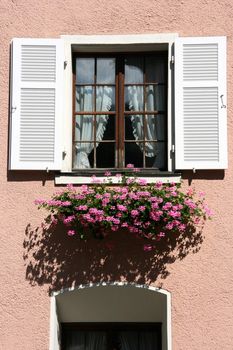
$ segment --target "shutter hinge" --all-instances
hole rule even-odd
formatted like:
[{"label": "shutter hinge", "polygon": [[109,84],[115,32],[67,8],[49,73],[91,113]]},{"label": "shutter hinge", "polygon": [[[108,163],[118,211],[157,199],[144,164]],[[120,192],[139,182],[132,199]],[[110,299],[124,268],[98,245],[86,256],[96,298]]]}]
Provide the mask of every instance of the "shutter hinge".
[{"label": "shutter hinge", "polygon": [[171,60],[170,62],[173,66],[175,62],[175,58],[173,54],[171,57]]},{"label": "shutter hinge", "polygon": [[175,153],[175,145],[173,143],[171,150],[172,153]]},{"label": "shutter hinge", "polygon": [[68,61],[64,61],[64,68],[65,70],[68,64]]}]

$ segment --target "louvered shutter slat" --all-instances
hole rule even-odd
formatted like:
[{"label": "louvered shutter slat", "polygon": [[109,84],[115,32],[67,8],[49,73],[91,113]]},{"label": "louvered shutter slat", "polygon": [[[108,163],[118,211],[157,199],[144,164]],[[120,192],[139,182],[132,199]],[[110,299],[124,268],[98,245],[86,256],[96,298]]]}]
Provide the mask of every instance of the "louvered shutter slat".
[{"label": "louvered shutter slat", "polygon": [[225,169],[227,166],[227,142],[226,119],[226,109],[222,104],[221,96],[222,94],[226,105],[226,37],[206,37],[204,38],[177,38],[175,45],[175,117],[176,169]]},{"label": "louvered shutter slat", "polygon": [[11,119],[10,162],[10,169],[31,170],[60,170],[61,166],[61,139],[60,135],[61,129],[62,95],[63,55],[62,41],[59,39],[14,39],[12,43],[12,77],[11,102],[12,106]]}]

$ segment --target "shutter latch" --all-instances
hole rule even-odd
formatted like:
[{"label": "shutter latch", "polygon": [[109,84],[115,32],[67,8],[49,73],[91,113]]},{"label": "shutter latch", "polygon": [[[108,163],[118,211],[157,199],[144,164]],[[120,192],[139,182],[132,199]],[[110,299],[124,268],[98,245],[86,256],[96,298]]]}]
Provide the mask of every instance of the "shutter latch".
[{"label": "shutter latch", "polygon": [[64,150],[62,153],[62,159],[64,160],[67,154],[68,153]]},{"label": "shutter latch", "polygon": [[171,64],[173,64],[175,63],[175,58],[173,54],[171,57],[171,62],[170,60]]},{"label": "shutter latch", "polygon": [[226,108],[226,106],[223,101],[223,95],[224,97],[223,93],[221,96],[220,94],[221,104],[221,108]]},{"label": "shutter latch", "polygon": [[16,106],[12,106],[11,109],[11,113],[14,113],[16,111],[17,107]]}]

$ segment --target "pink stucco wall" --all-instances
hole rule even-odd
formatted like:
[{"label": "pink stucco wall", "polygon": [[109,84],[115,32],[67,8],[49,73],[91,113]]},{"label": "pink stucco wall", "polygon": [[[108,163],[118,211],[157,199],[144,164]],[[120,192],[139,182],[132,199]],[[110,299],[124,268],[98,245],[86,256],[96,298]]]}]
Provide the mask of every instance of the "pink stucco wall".
[{"label": "pink stucco wall", "polygon": [[[172,294],[172,341],[174,350],[233,350],[233,270],[232,265],[233,246],[232,223],[233,187],[233,170],[232,166],[233,152],[233,70],[233,23],[233,3],[229,0],[170,0],[164,1],[140,0],[49,0],[32,1],[28,0],[0,0],[0,127],[0,176],[1,190],[0,211],[1,215],[0,274],[0,350],[47,350],[49,342],[49,301],[48,289],[52,286],[71,285],[73,281],[80,282],[123,279],[131,281],[138,279],[140,283],[151,283],[157,286],[161,285]],[[200,251],[196,254],[189,254],[182,260],[178,260],[164,267],[169,273],[167,277],[161,279],[161,274],[155,263],[156,257],[150,252],[145,257],[137,245],[132,247],[132,242],[126,240],[118,242],[114,251],[110,251],[108,246],[101,246],[102,242],[92,243],[77,248],[77,256],[67,257],[59,273],[55,268],[57,281],[52,280],[53,273],[42,264],[54,265],[51,258],[47,259],[49,252],[41,250],[41,264],[37,255],[38,266],[30,265],[30,257],[25,256],[35,248],[27,246],[33,243],[35,236],[29,239],[30,230],[25,229],[29,223],[33,229],[40,224],[43,216],[33,204],[34,198],[47,197],[54,191],[54,182],[53,175],[40,172],[7,172],[9,82],[9,44],[12,37],[58,37],[62,34],[122,34],[145,33],[167,33],[176,31],[181,36],[201,36],[222,35],[227,36],[228,48],[228,106],[229,168],[226,172],[220,171],[199,172],[195,175],[188,172],[184,173],[184,178],[190,181],[198,189],[206,191],[208,202],[215,212],[214,220],[206,225]],[[56,256],[56,242],[49,241],[54,250]],[[128,256],[134,261],[132,266],[128,261]],[[101,257],[105,258],[105,265],[100,262]],[[99,253],[94,254],[97,243]],[[120,269],[115,269],[120,263]]]}]

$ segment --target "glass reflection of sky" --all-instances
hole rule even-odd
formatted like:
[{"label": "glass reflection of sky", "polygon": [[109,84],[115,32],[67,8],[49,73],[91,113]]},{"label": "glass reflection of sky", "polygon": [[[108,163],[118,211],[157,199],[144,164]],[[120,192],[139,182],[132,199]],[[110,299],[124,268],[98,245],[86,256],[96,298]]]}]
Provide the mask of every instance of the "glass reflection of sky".
[{"label": "glass reflection of sky", "polygon": [[128,57],[125,61],[125,82],[126,84],[137,83],[143,83],[143,61],[142,57]]},{"label": "glass reflection of sky", "polygon": [[97,83],[102,84],[102,83],[107,84],[115,84],[115,58],[98,58],[97,61]]},{"label": "glass reflection of sky", "polygon": [[95,65],[94,58],[77,58],[76,61],[76,82],[80,84],[89,84],[94,83],[94,69]]}]

